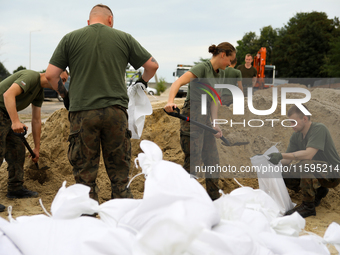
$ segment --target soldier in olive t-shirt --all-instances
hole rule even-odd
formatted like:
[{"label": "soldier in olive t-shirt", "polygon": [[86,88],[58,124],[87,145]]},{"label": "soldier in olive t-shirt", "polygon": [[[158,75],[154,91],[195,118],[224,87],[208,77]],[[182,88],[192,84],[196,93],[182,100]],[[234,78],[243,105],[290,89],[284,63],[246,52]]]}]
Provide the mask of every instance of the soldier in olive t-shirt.
[{"label": "soldier in olive t-shirt", "polygon": [[[297,192],[301,190],[303,196],[303,200],[301,205],[287,212],[287,216],[297,211],[302,217],[306,217],[316,215],[315,207],[319,205],[321,201],[328,193],[328,188],[335,188],[340,182],[340,158],[333,141],[330,132],[324,124],[320,123],[311,122],[310,117],[304,114],[298,107],[294,105],[289,110],[287,115],[292,121],[294,132],[291,137],[286,153],[273,153],[269,155],[269,161],[275,164],[281,163],[289,167],[281,173],[287,187]],[[288,166],[293,159],[300,162]]]},{"label": "soldier in olive t-shirt", "polygon": [[[243,92],[242,78],[242,74],[240,70],[234,68],[237,62],[236,57],[235,59],[231,64],[230,66],[225,69],[225,84],[235,85],[236,86]],[[233,99],[231,91],[228,89],[222,89],[221,96],[221,98],[222,104],[228,106],[232,104],[233,103]]]},{"label": "soldier in olive t-shirt", "polygon": [[256,68],[254,68],[251,64],[253,60],[253,58],[251,54],[246,54],[245,59],[245,63],[244,65],[240,65],[236,68],[241,71],[242,75],[242,82],[244,95],[247,96],[248,94],[248,87],[253,87],[254,83],[256,82],[257,72]]},{"label": "soldier in olive t-shirt", "polygon": [[[19,120],[18,111],[25,109],[32,103],[32,131],[34,144],[35,146],[33,150],[35,157],[31,160],[36,163],[39,158],[40,143],[41,123],[41,108],[44,98],[44,93],[43,88],[51,88],[50,84],[48,83],[44,73],[40,73],[29,70],[22,70],[15,73],[0,83],[0,167],[5,157],[8,167],[8,189],[7,198],[15,198],[36,197],[39,193],[28,190],[23,187],[23,182],[24,172],[23,168],[25,159],[25,148],[23,143],[19,137],[14,133],[24,133],[24,130],[29,128]],[[65,83],[68,77],[67,72],[63,72],[61,77]]]},{"label": "soldier in olive t-shirt", "polygon": [[[164,108],[167,112],[171,112],[178,106],[174,103],[174,99],[180,87],[189,82],[189,87],[187,97],[182,110],[183,114],[193,120],[208,126],[212,126],[211,122],[215,119],[217,119],[218,105],[219,104],[218,95],[214,88],[216,84],[223,84],[225,77],[225,68],[236,58],[236,50],[229,42],[224,42],[217,45],[211,45],[208,50],[213,55],[211,59],[197,64],[184,74],[172,84],[169,94],[168,103]],[[184,161],[183,168],[192,174],[197,174],[197,166],[201,166],[202,162],[206,167],[219,165],[219,159],[216,142],[216,138],[222,137],[222,131],[217,124],[212,127],[218,132],[214,134],[194,125],[190,125],[190,122],[180,120],[180,141],[182,149],[184,153]],[[214,200],[220,197],[218,182],[219,173],[205,173],[206,181],[206,189],[211,199]],[[200,114],[204,108],[201,104],[202,97],[206,99],[206,113]]]},{"label": "soldier in olive t-shirt", "polygon": [[66,34],[59,43],[52,56],[46,72],[47,78],[56,89],[57,85],[56,79],[63,68],[69,67],[71,75],[68,95],[70,100],[69,114],[70,130],[68,158],[72,166],[76,182],[91,187],[90,197],[98,201],[98,188],[96,184],[101,148],[106,169],[111,182],[111,198],[123,198],[132,197],[130,190],[127,188],[131,154],[131,132],[128,128],[127,108],[129,100],[125,83],[125,71],[129,62],[135,69],[144,66],[144,72],[140,81],[145,84],[152,78],[158,67],[157,63],[148,51],[141,46],[131,35],[113,28],[113,15],[111,9],[107,6],[99,4],[92,8],[88,22],[88,26]]}]

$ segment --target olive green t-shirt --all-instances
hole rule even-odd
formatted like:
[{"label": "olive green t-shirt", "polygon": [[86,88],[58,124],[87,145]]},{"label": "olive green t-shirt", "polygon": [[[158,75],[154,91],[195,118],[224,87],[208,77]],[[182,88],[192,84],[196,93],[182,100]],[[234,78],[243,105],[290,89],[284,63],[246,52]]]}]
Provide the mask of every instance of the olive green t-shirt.
[{"label": "olive green t-shirt", "polygon": [[252,86],[252,78],[257,76],[257,70],[252,65],[249,69],[244,66],[246,65],[240,65],[236,68],[241,71],[242,75],[242,82],[243,86],[249,87],[247,86]]},{"label": "olive green t-shirt", "polygon": [[[220,69],[219,68],[218,73],[214,70],[212,65],[210,61],[206,61],[198,64],[191,68],[189,71],[195,75],[199,79],[194,79],[190,81],[187,94],[186,101],[190,100],[199,101],[201,100],[201,95],[208,93],[205,91],[209,91],[214,98],[217,95],[208,86],[214,88],[214,84],[223,84],[225,76],[224,70]],[[207,96],[208,102],[211,100],[211,96]]]},{"label": "olive green t-shirt", "polygon": [[4,80],[0,84],[0,108],[6,111],[6,108],[4,104],[4,100],[3,95],[12,85],[14,83],[18,84],[21,88],[23,92],[20,95],[16,96],[16,108],[18,112],[28,107],[32,103],[34,106],[41,107],[44,100],[44,96],[43,89],[40,82],[40,73],[35,71],[29,70],[22,70],[15,73]]},{"label": "olive green t-shirt", "polygon": [[[224,70],[225,74],[225,84],[227,84],[234,85],[238,87],[237,81],[242,81],[242,75],[240,70],[235,69],[231,67],[228,67]],[[222,89],[222,95],[232,95],[232,94],[229,89]]]},{"label": "olive green t-shirt", "polygon": [[136,69],[140,68],[152,55],[140,45],[131,35],[113,28],[97,23],[74,31],[64,36],[55,50],[49,63],[64,70],[68,65],[71,77],[69,88],[70,106],[70,111],[78,111],[104,108],[113,105],[120,105],[127,108],[129,100],[125,83],[125,72],[128,62]]},{"label": "olive green t-shirt", "polygon": [[332,138],[328,129],[324,124],[320,123],[315,123],[313,122],[306,135],[303,140],[303,134],[299,132],[294,132],[290,139],[290,142],[287,149],[287,153],[293,152],[301,150],[306,150],[306,148],[311,147],[319,150],[318,151],[313,158],[313,160],[324,161],[330,164],[334,167],[340,167],[340,158],[337,152]]}]

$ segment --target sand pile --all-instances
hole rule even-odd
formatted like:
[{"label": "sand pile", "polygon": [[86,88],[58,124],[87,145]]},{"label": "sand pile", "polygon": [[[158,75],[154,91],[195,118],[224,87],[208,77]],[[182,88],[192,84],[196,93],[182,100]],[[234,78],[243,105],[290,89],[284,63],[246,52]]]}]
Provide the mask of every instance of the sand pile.
[{"label": "sand pile", "polygon": [[[217,143],[221,161],[220,164],[231,165],[238,167],[242,165],[251,165],[249,158],[257,154],[261,154],[271,146],[277,144],[278,149],[283,152],[286,150],[293,129],[281,126],[281,121],[288,118],[281,115],[281,97],[280,88],[288,85],[281,85],[279,89],[278,108],[269,116],[256,116],[248,110],[247,101],[245,101],[245,116],[232,115],[233,105],[229,107],[221,106],[219,112],[219,118],[228,120],[229,124],[221,125],[225,137],[231,142],[244,141],[249,141],[249,145],[228,147],[222,145],[220,139]],[[69,128],[68,113],[64,108],[53,113],[42,127],[41,148],[39,165],[51,167],[46,172],[46,176],[43,180],[35,178],[34,173],[30,173],[30,160],[26,160],[25,169],[25,185],[30,189],[38,192],[45,206],[49,210],[52,200],[65,179],[68,186],[75,183],[72,173],[72,169],[67,158]],[[154,110],[152,116],[147,116],[143,133],[142,139],[150,140],[159,145],[163,152],[163,159],[182,164],[183,156],[179,141],[179,119],[168,116],[164,113],[163,108],[166,102],[160,102],[153,105]],[[340,120],[340,105],[336,103],[340,95],[340,90],[328,89],[311,89],[312,99],[306,104],[312,114],[312,120],[316,122],[322,122],[329,128],[338,151],[340,152],[339,128]],[[307,230],[323,235],[326,228],[332,221],[340,221],[338,211],[340,207],[339,186],[329,193],[318,208],[316,217],[308,217],[307,222]],[[37,199],[9,200],[5,197],[7,186],[6,182],[7,178],[6,163],[0,168],[0,190],[1,198],[0,203],[13,206],[13,217],[43,213]],[[110,184],[101,159],[97,181],[100,191],[100,203],[110,199]],[[255,92],[253,97],[254,107],[259,110],[269,109],[272,104],[272,89]],[[132,140],[131,178],[142,170],[134,167],[134,160],[141,151],[139,147],[140,140]],[[133,181],[131,186],[134,198],[142,198],[144,181],[144,177],[140,176]],[[231,179],[222,179],[219,184],[226,194],[239,186]],[[258,188],[257,179],[239,179],[240,183],[247,186]],[[250,127],[247,122],[252,119],[260,119],[264,121],[263,127]],[[239,124],[231,127],[230,122],[231,118],[235,122],[245,122],[245,127]],[[305,97],[301,94],[288,94],[289,98]],[[266,119],[278,119],[274,123],[274,129]],[[176,103],[182,108],[184,99],[177,99]],[[300,194],[291,193],[293,199],[300,199]],[[306,86],[288,84],[289,87],[304,87]],[[33,144],[31,135],[28,135],[28,143]],[[5,218],[8,212],[2,212],[0,216]],[[252,125],[259,125],[259,122],[252,122]],[[200,181],[204,186],[204,181]]]}]

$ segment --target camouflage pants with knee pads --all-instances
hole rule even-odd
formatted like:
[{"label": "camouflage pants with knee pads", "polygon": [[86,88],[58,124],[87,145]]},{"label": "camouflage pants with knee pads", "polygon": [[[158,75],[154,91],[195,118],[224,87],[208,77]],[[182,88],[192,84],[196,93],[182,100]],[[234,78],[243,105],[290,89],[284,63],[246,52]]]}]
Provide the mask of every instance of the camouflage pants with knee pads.
[{"label": "camouflage pants with knee pads", "polygon": [[112,189],[111,198],[132,198],[132,194],[127,187],[131,156],[131,131],[128,130],[128,121],[126,109],[116,105],[100,109],[75,112],[69,112],[70,128],[68,158],[70,163],[73,167],[73,172],[76,182],[89,186],[91,188],[90,195],[91,198],[98,200],[98,188],[96,184],[96,180],[98,171],[100,156],[100,148],[102,151],[105,167],[110,180]]}]

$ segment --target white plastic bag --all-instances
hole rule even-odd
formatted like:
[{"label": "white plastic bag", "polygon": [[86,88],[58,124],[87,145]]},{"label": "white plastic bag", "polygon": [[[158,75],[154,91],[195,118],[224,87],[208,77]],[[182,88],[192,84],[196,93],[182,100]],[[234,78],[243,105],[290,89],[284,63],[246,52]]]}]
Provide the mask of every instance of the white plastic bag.
[{"label": "white plastic bag", "polygon": [[[43,219],[37,219],[32,217],[31,220],[15,224],[12,223],[2,227],[3,232],[8,236],[23,254],[28,255],[69,255],[80,254],[84,255],[125,254],[132,254],[132,247],[137,239],[127,231],[121,229],[109,227],[103,222],[98,219],[91,217],[81,217],[73,219],[55,219],[52,217],[47,217]],[[5,253],[6,255],[12,253]]]},{"label": "white plastic bag", "polygon": [[338,223],[334,222],[332,222],[328,227],[324,235],[324,240],[328,243],[333,244],[339,253],[340,255],[340,226]]},{"label": "white plastic bag", "polygon": [[214,201],[214,203],[220,213],[222,219],[227,220],[241,220],[245,211],[248,209],[261,212],[266,218],[268,222],[274,219],[278,216],[280,211],[278,206],[274,200],[266,193],[262,190],[258,189],[254,189],[250,187],[241,187],[234,190],[229,194],[225,195]]},{"label": "white plastic bag", "polygon": [[323,243],[321,237],[316,235],[306,235],[297,237],[275,234],[271,234],[267,232],[263,232],[259,234],[259,238],[261,238],[263,244],[269,249],[276,255],[294,255],[298,254],[309,255],[328,255],[330,254],[327,248]]},{"label": "white plastic bag", "polygon": [[8,226],[11,224],[8,222],[0,217],[0,255],[10,254],[11,255],[22,255],[22,254],[18,248],[12,240],[1,230],[2,228],[3,227]]},{"label": "white plastic bag", "polygon": [[51,205],[51,211],[54,219],[73,219],[79,217],[83,214],[92,214],[98,211],[99,207],[98,202],[94,200],[89,197],[90,187],[80,184],[75,184],[70,186],[66,188],[66,181],[64,181],[61,187],[55,197]]},{"label": "white plastic bag", "polygon": [[292,214],[284,217],[280,217],[275,219],[270,222],[271,227],[276,231],[276,233],[283,235],[292,236],[298,237],[301,230],[305,228],[305,219],[301,217],[302,216],[298,213],[296,212]]},{"label": "white plastic bag", "polygon": [[122,217],[117,226],[122,227],[128,226],[137,233],[138,244],[136,250],[137,254],[181,254],[194,238],[199,234],[201,229],[205,228],[209,228],[218,223],[220,219],[217,211],[207,193],[200,183],[191,177],[182,166],[168,161],[162,160],[162,151],[155,143],[143,140],[140,145],[141,149],[145,152],[139,154],[137,159],[146,177],[144,195],[138,207],[132,210]]},{"label": "white plastic bag", "polygon": [[272,197],[279,207],[282,215],[290,209],[294,208],[295,204],[293,204],[289,195],[281,174],[280,169],[282,169],[281,163],[275,165],[268,161],[268,157],[267,157],[270,153],[279,152],[275,145],[271,147],[262,155],[257,155],[251,158],[251,162],[253,166],[258,166],[257,176],[258,175],[259,188],[264,191]]},{"label": "white plastic bag", "polygon": [[132,133],[132,139],[140,139],[144,126],[145,119],[145,115],[152,115],[152,107],[150,101],[141,86],[146,87],[141,83],[137,83],[137,84],[129,86],[128,89],[129,102],[128,107],[128,119],[129,129]]}]

